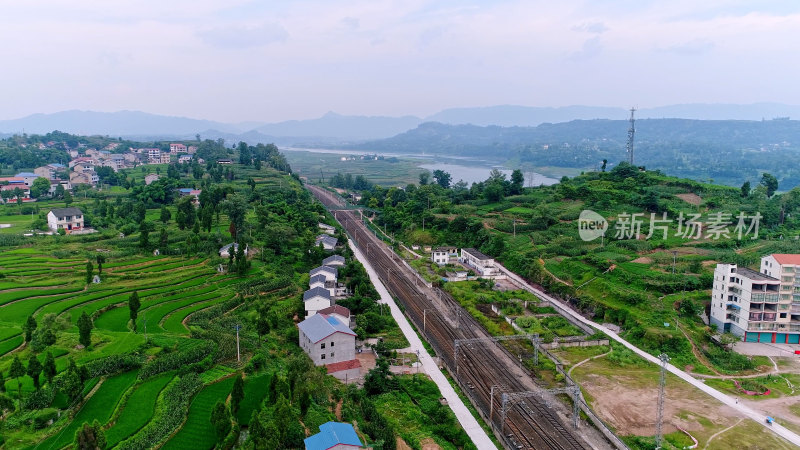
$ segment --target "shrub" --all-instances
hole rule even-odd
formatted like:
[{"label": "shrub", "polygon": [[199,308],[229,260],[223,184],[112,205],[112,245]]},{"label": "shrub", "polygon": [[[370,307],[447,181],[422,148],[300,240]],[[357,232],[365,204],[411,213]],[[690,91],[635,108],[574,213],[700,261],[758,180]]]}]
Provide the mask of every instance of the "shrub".
[{"label": "shrub", "polygon": [[50,421],[55,421],[58,416],[58,410],[54,408],[49,408],[41,410],[35,413],[32,419],[32,425],[34,429],[40,429],[44,428],[48,426],[53,422]]},{"label": "shrub", "polygon": [[111,375],[129,371],[135,368],[141,367],[144,360],[143,356],[132,354],[124,354],[120,355],[114,355],[92,361],[85,365],[90,377],[97,377],[105,375]]}]

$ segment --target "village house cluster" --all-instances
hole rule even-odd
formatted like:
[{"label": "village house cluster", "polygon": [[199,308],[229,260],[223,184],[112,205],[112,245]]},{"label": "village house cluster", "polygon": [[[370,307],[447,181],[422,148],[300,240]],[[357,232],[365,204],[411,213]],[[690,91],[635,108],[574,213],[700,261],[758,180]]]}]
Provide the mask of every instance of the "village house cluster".
[{"label": "village house cluster", "polygon": [[350,294],[343,283],[338,282],[338,267],[345,266],[345,258],[339,255],[333,255],[324,259],[321,266],[313,269],[309,272],[309,289],[303,293],[304,308],[306,313],[305,319],[298,324],[299,334],[299,345],[309,356],[316,365],[326,367],[328,374],[345,381],[354,380],[360,377],[361,364],[356,357],[356,333],[352,330],[351,313],[348,308],[336,304],[337,300],[348,297]]},{"label": "village house cluster", "polygon": [[[59,185],[67,192],[77,185],[85,185],[96,186],[100,180],[96,169],[109,166],[114,172],[143,165],[152,164],[189,163],[196,159],[198,163],[205,163],[201,158],[196,158],[197,146],[185,146],[181,143],[171,143],[169,152],[156,148],[130,148],[121,152],[119,143],[111,143],[101,150],[93,149],[85,149],[81,154],[78,149],[69,151],[71,159],[67,164],[53,163],[38,167],[31,172],[21,172],[11,177],[0,177],[0,190],[9,192],[0,201],[6,202],[17,201],[18,197],[23,202],[36,201],[31,196],[31,187],[36,179],[43,178],[50,182],[49,195],[54,194]],[[160,178],[157,174],[148,174],[145,178],[145,184],[150,184]],[[40,145],[46,147],[54,142]]]}]

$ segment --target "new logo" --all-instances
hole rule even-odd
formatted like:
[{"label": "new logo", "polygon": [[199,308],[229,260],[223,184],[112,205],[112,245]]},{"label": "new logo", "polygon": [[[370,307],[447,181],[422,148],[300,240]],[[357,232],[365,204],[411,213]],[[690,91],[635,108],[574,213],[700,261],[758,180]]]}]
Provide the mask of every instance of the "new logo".
[{"label": "new logo", "polygon": [[593,211],[589,210],[583,210],[580,215],[578,220],[579,234],[580,238],[585,241],[591,241],[603,236],[608,228],[608,223],[605,218]]}]

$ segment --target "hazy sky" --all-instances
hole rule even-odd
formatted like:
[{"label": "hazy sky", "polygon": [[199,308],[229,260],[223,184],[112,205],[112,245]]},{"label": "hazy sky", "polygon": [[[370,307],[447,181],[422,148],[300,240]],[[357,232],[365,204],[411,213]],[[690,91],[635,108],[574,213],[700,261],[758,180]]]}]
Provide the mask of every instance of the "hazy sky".
[{"label": "hazy sky", "polygon": [[593,105],[650,107],[669,104],[710,102],[747,103],[766,101],[800,104],[798,45],[800,41],[800,1],[738,0],[436,1],[336,1],[82,0],[56,1],[14,0],[2,2],[0,18],[0,58],[3,62],[0,119],[18,118],[33,113],[77,109],[112,111],[126,109],[224,121],[274,121],[317,117],[331,110],[344,114],[424,116],[448,107],[511,104],[535,106]]}]

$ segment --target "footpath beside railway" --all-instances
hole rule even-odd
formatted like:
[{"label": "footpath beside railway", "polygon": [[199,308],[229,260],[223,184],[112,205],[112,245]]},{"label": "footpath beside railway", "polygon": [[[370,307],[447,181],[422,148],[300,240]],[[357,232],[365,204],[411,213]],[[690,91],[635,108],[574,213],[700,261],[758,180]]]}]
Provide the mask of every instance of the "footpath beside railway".
[{"label": "footpath beside railway", "polygon": [[495,445],[481,426],[468,409],[422,344],[421,340],[393,299],[370,263],[352,241],[347,241],[357,259],[363,264],[371,280],[381,297],[380,303],[388,304],[392,315],[409,343],[412,350],[417,352],[425,371],[436,384],[461,425],[478,449],[496,449]]},{"label": "footpath beside railway", "polygon": [[[667,364],[667,370],[693,386],[767,428],[796,446],[800,446],[800,435],[788,429],[777,423],[767,424],[767,416],[764,414],[736,401],[733,397],[729,396],[693,377],[688,373],[671,364]],[[501,271],[525,289],[540,298],[549,302],[563,313],[568,314],[575,319],[604,333],[616,341],[651,363],[660,365],[661,361],[654,356],[640,349],[621,337],[617,333],[602,325],[587,319],[561,301],[534,287],[521,277],[498,264]]]}]

